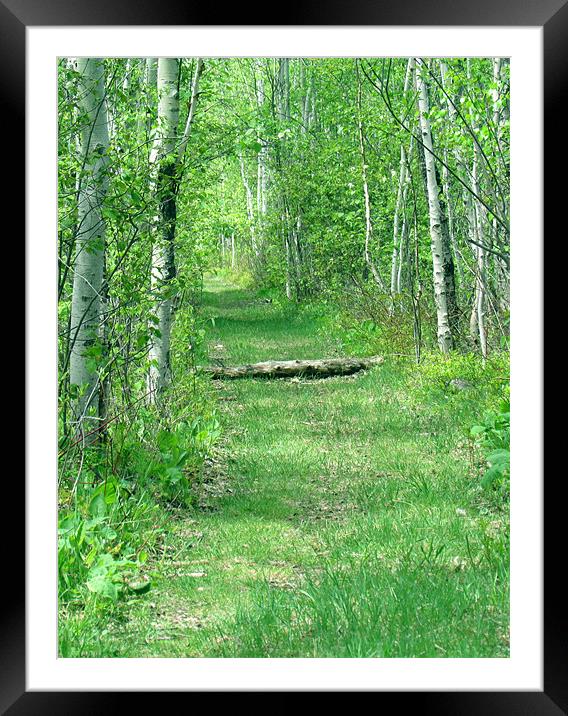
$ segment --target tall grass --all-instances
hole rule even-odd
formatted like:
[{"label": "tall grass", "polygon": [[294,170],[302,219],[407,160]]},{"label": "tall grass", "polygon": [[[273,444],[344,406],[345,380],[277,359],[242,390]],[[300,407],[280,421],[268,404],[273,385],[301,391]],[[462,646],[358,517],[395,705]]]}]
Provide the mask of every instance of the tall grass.
[{"label": "tall grass", "polygon": [[[484,454],[469,432],[505,390],[506,358],[484,367],[456,356],[442,363],[433,358],[417,368],[411,361],[391,360],[369,372],[346,378],[236,381],[218,385],[219,414],[223,437],[205,471],[197,508],[169,523],[160,556],[153,559],[157,575],[151,592],[133,601],[124,620],[117,619],[93,648],[92,655],[133,656],[260,657],[504,657],[508,655],[509,583],[508,496],[483,489]],[[323,329],[322,313],[226,285],[219,279],[207,282],[203,312],[204,338],[198,362],[216,360],[230,364],[269,359],[331,356],[342,351],[337,334]],[[461,391],[450,383],[455,378],[464,378],[471,386]]]}]

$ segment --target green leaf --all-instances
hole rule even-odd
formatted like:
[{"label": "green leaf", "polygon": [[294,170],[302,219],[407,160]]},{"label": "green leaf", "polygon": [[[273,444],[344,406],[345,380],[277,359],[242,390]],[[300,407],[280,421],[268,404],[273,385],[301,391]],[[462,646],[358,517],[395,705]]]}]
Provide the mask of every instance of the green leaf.
[{"label": "green leaf", "polygon": [[90,502],[88,510],[91,517],[105,517],[107,510],[107,505],[105,499],[103,495],[99,493],[94,496]]},{"label": "green leaf", "polygon": [[178,445],[178,439],[176,434],[168,431],[162,430],[157,434],[157,443],[161,453],[165,453],[170,451]]},{"label": "green leaf", "polygon": [[95,496],[102,496],[104,500],[107,505],[111,505],[115,503],[117,499],[117,485],[115,479],[109,479],[98,487],[97,487],[93,494],[93,500]]},{"label": "green leaf", "polygon": [[503,472],[498,466],[494,466],[486,471],[481,481],[482,487],[486,489],[491,487],[494,483],[497,480],[503,476]]},{"label": "green leaf", "polygon": [[95,565],[90,571],[91,576],[100,575],[105,575],[109,573],[109,571],[113,569],[115,565],[115,561],[112,555],[106,553],[99,556]]},{"label": "green leaf", "polygon": [[111,580],[109,576],[100,574],[101,575],[96,575],[88,579],[86,583],[89,590],[92,592],[111,599],[113,601],[117,601],[119,594],[118,586]]},{"label": "green leaf", "polygon": [[490,453],[487,457],[488,462],[492,465],[498,466],[508,466],[510,461],[510,451],[505,449],[499,449]]},{"label": "green leaf", "polygon": [[170,482],[174,484],[178,483],[183,477],[183,473],[179,468],[175,467],[170,467],[166,469],[166,474]]}]

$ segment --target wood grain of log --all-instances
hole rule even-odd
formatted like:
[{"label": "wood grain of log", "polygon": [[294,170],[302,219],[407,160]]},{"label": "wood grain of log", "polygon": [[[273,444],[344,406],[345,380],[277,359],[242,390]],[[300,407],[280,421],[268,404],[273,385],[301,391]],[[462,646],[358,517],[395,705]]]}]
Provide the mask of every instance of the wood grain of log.
[{"label": "wood grain of log", "polygon": [[252,364],[233,366],[203,366],[199,369],[217,379],[232,379],[248,377],[263,377],[268,378],[302,376],[328,377],[339,375],[349,375],[385,362],[381,355],[365,358],[338,358],[311,360],[268,361]]}]

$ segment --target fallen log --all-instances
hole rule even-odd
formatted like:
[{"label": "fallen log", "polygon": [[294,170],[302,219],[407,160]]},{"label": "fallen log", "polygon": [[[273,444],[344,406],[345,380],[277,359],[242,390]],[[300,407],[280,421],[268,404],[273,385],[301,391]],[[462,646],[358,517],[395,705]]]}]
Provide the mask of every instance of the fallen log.
[{"label": "fallen log", "polygon": [[309,360],[268,361],[253,364],[234,366],[204,366],[199,369],[215,378],[221,379],[225,378],[230,379],[249,377],[264,377],[268,378],[279,377],[306,376],[327,377],[341,375],[347,375],[381,364],[385,360],[381,355],[365,358],[341,358]]}]

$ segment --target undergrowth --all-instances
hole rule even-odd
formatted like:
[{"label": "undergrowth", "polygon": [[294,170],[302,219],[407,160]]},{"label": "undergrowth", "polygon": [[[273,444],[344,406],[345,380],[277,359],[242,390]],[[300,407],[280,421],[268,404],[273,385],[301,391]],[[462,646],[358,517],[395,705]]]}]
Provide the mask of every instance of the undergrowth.
[{"label": "undergrowth", "polygon": [[[61,476],[60,605],[60,652],[62,656],[269,657],[495,657],[508,656],[509,498],[508,354],[494,352],[484,365],[480,357],[455,353],[445,357],[424,349],[419,366],[408,356],[390,356],[382,367],[350,377],[315,380],[234,381],[219,388],[217,408],[208,383],[178,367],[177,386],[160,418],[148,407],[109,429],[108,443],[85,457],[77,480],[77,463],[68,462]],[[219,277],[209,282],[201,324],[191,335],[200,362],[215,359],[231,364],[275,358],[318,357],[345,353],[345,337],[326,302],[301,305],[270,292],[256,293],[226,286]],[[222,432],[221,457],[205,482],[207,501],[197,501],[205,466]],[[351,344],[352,355],[378,352],[376,344]]]},{"label": "undergrowth", "polygon": [[120,622],[139,600],[144,599],[161,577],[157,564],[172,523],[179,511],[194,509],[206,459],[220,435],[220,426],[210,385],[186,369],[157,406],[149,406],[139,401],[133,409],[119,414],[120,419],[110,422],[101,440],[90,446],[72,445],[61,452],[59,463],[58,571],[59,625],[59,649],[61,657],[102,656],[100,639]]}]

